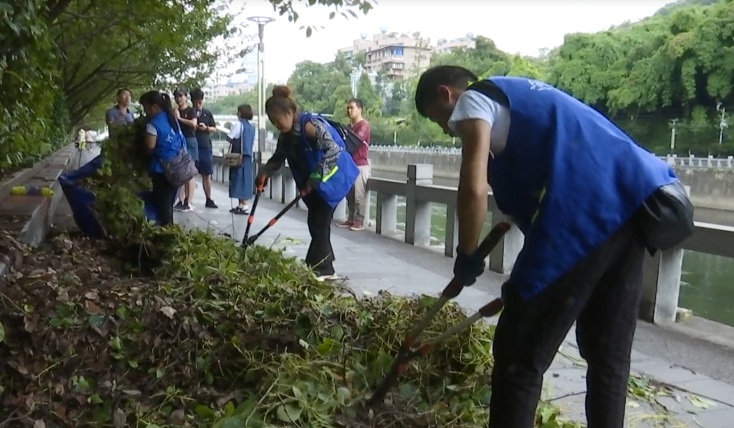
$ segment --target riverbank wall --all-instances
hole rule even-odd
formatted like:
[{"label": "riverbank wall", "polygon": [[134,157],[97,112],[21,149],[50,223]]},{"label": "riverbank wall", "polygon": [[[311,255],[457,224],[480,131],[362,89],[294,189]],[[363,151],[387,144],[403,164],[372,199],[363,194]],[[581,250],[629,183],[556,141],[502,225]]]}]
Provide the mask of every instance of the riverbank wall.
[{"label": "riverbank wall", "polygon": [[[675,171],[685,185],[690,186],[690,192],[692,201],[696,207],[720,210],[734,211],[734,171],[714,169],[682,167],[676,167]],[[450,154],[386,151],[370,151],[370,159],[374,170],[396,173],[405,173],[407,164],[433,164],[434,177],[458,180],[461,160],[460,155]]]}]

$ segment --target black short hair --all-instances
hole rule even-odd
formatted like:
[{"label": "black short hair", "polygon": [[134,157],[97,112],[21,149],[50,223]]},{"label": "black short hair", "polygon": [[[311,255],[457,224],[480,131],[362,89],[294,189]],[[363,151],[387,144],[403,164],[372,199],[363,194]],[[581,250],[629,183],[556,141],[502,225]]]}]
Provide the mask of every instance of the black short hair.
[{"label": "black short hair", "polygon": [[449,65],[443,65],[430,68],[423,73],[420,78],[416,88],[415,103],[417,111],[421,116],[426,117],[425,107],[429,104],[436,101],[438,94],[437,90],[439,86],[450,86],[461,89],[466,89],[469,83],[478,80],[478,77],[468,69],[462,67]]},{"label": "black short hair", "polygon": [[349,100],[347,104],[354,103],[359,109],[363,109],[363,103],[361,99],[355,98],[353,98]]},{"label": "black short hair", "polygon": [[204,98],[204,93],[202,89],[200,88],[194,88],[190,93],[191,102],[203,100]]},{"label": "black short hair", "polygon": [[184,87],[177,87],[174,92],[174,96],[178,96],[180,94],[184,95],[188,95],[188,90]]},{"label": "black short hair", "polygon": [[128,92],[131,96],[132,98],[132,94],[130,90],[126,88],[121,88],[117,91],[116,96],[120,97],[119,96],[124,92]]}]

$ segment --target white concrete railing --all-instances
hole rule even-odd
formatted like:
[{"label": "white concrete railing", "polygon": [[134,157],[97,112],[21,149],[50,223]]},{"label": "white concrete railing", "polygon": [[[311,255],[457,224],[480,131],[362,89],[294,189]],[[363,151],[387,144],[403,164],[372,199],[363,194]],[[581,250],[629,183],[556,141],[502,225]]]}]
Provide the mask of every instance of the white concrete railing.
[{"label": "white concrete railing", "polygon": [[[730,169],[734,168],[734,156],[730,156],[726,158],[714,158],[713,156],[701,157],[697,157],[693,155],[680,157],[676,155],[667,155],[665,156],[657,156],[662,160],[666,161],[670,165],[676,167],[726,169]],[[460,156],[461,152],[461,148],[438,147],[402,146],[372,145],[369,150],[376,152],[413,153]]]},{"label": "white concrete railing", "polygon": [[[431,240],[432,206],[438,204],[446,207],[445,245],[443,251],[447,257],[453,257],[458,240],[457,232],[456,201],[457,197],[455,188],[433,185],[433,166],[429,164],[408,165],[406,181],[371,178],[368,185],[369,193],[376,193],[377,201],[374,225],[376,233],[393,237],[401,237],[406,244],[428,246]],[[681,248],[660,252],[654,257],[647,256],[644,269],[644,286],[639,318],[654,323],[675,322],[678,307],[684,249],[723,257],[734,258],[734,227],[696,222],[694,235],[684,242]],[[509,274],[525,239],[519,229],[513,228],[490,255],[488,266],[490,270],[503,274]],[[286,203],[292,200],[297,194],[295,182],[286,167],[270,179],[265,195],[274,200]],[[498,210],[491,192],[488,196],[488,206],[492,216],[492,225],[509,219]],[[215,162],[214,180],[222,182],[228,182],[228,168],[222,165],[221,157],[216,157]],[[403,236],[398,230],[398,197],[405,198],[405,231]],[[334,218],[340,221],[346,217],[345,202],[337,208]],[[369,209],[364,223],[368,224],[371,216]]]},{"label": "white concrete railing", "polygon": [[[726,158],[714,158],[713,156],[703,157],[690,156],[684,157],[679,157],[676,155],[667,155],[665,156],[659,156],[660,159],[667,162],[670,166],[686,168],[717,169],[725,170],[734,169],[734,156],[730,156]],[[455,156],[461,156],[461,149],[457,148],[438,147],[402,146],[386,145],[372,145],[369,150],[378,153],[390,152],[397,153],[413,153]],[[268,141],[265,146],[270,153],[275,151],[276,141]]]}]

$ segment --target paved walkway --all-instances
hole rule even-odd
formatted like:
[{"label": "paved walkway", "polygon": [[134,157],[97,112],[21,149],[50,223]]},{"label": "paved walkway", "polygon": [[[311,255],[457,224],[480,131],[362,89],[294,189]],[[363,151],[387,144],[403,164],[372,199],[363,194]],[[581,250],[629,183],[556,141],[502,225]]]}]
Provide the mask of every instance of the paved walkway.
[{"label": "paved walkway", "polygon": [[[672,387],[672,395],[656,398],[656,408],[631,396],[627,412],[629,427],[680,427],[731,428],[734,424],[734,385],[734,354],[729,348],[721,347],[665,329],[644,323],[639,323],[633,355],[633,373],[644,374]],[[335,267],[339,274],[348,278],[348,283],[355,291],[367,294],[387,290],[394,294],[437,294],[450,279],[452,261],[433,250],[409,246],[395,239],[377,235],[368,231],[354,232],[334,227],[332,234],[336,257]],[[578,352],[572,330],[546,376],[545,398],[552,400],[562,408],[565,417],[574,420],[584,420],[585,365]],[[214,183],[213,198],[221,207],[216,210],[203,208],[203,192],[200,185],[196,193],[194,212],[176,214],[176,221],[187,227],[208,228],[216,233],[227,233],[240,239],[244,233],[247,216],[233,216],[228,212],[231,207],[225,185]],[[287,255],[305,257],[309,238],[305,223],[305,210],[294,209],[262,236],[259,244],[285,247]],[[456,301],[472,312],[495,297],[506,277],[489,272],[481,277],[476,286],[464,290]],[[252,232],[256,232],[284,206],[263,196],[260,202]],[[685,367],[677,366],[682,360],[686,361]],[[641,348],[652,354],[640,352]]]}]

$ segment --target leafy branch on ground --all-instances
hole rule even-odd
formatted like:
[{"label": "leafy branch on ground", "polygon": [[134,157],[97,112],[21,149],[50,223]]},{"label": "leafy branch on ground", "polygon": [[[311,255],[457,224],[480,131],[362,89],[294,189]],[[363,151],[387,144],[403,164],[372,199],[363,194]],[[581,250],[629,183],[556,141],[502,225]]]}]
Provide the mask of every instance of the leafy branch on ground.
[{"label": "leafy branch on ground", "polygon": [[[137,191],[149,188],[143,158],[136,158],[140,125],[127,128],[105,146],[105,167],[89,184],[106,210],[96,210],[110,237],[97,241],[61,234],[37,249],[22,248],[24,262],[6,277],[0,293],[0,323],[3,327],[0,357],[8,366],[0,373],[0,387],[5,398],[2,412],[28,426],[239,427],[456,427],[485,425],[488,417],[493,327],[479,324],[414,363],[382,406],[368,410],[361,407],[384,375],[405,332],[435,298],[426,295],[418,298],[397,297],[385,292],[370,298],[359,298],[341,287],[321,282],[299,261],[262,246],[243,250],[235,241],[198,230],[186,231],[178,226],[157,227],[143,220],[142,202],[133,203]],[[430,338],[467,316],[454,304],[445,307],[425,335]],[[548,428],[577,426],[563,421],[557,408],[543,403],[539,409],[538,424]]]}]

